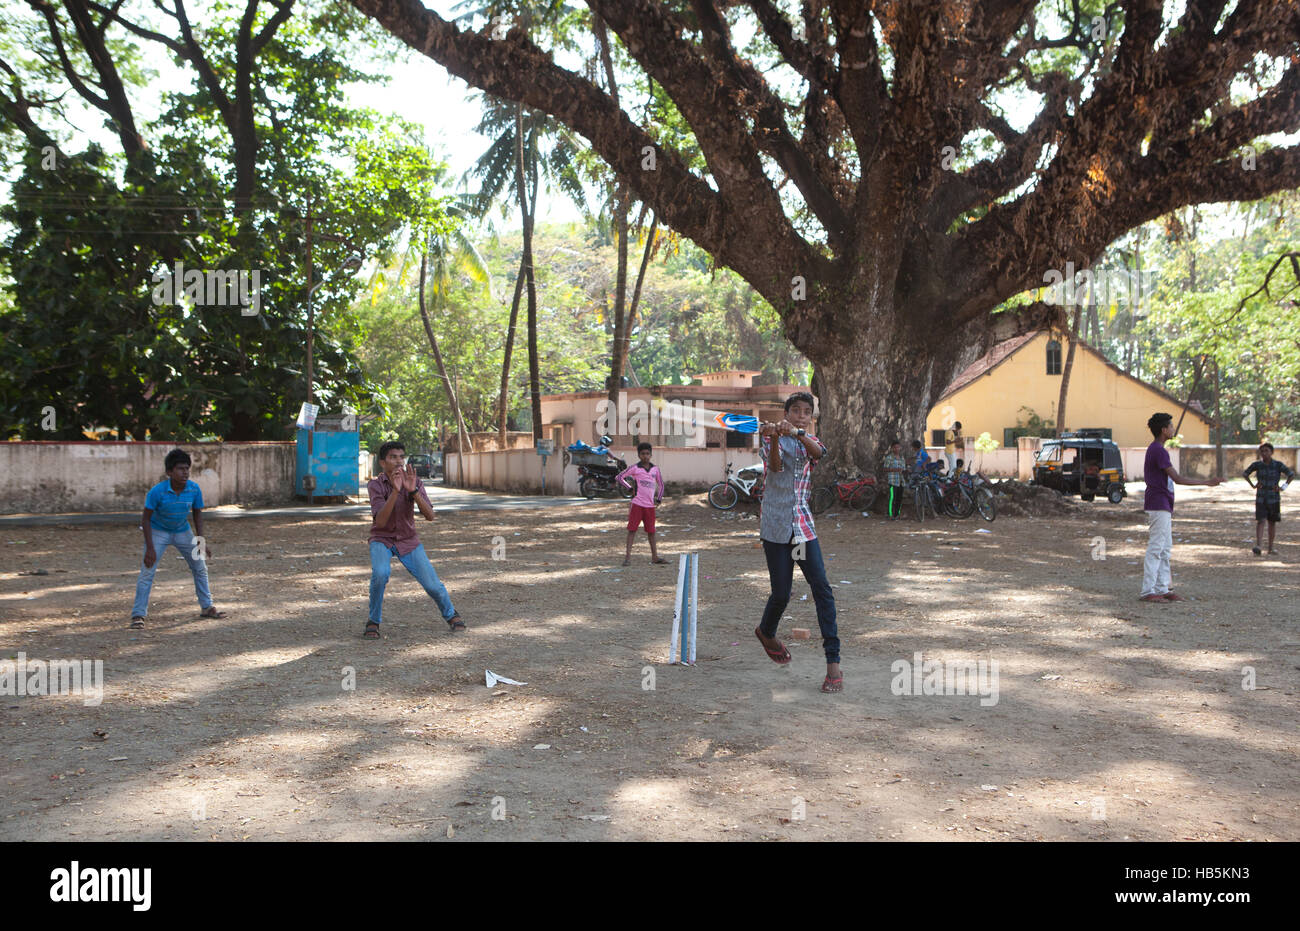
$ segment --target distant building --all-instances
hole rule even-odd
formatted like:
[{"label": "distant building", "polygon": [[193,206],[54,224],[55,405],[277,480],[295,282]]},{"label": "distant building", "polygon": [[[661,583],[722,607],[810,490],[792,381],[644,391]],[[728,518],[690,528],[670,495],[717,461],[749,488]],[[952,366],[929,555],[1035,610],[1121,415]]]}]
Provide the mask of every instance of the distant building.
[{"label": "distant building", "polygon": [[[757,447],[757,436],[717,430],[692,430],[679,422],[659,416],[652,403],[654,398],[726,412],[758,417],[762,421],[779,421],[784,416],[783,403],[791,394],[809,389],[799,385],[753,385],[753,378],[762,372],[745,370],[729,370],[692,376],[700,385],[669,385],[620,389],[620,403],[614,414],[609,431],[616,447],[626,447],[645,440],[659,447],[687,449]],[[545,395],[541,398],[543,437],[552,439],[558,451],[578,440],[594,445],[600,436],[603,416],[608,406],[608,393],[603,390],[576,393]]]},{"label": "distant building", "polygon": [[[1056,421],[1066,345],[1044,330],[999,343],[989,353],[960,372],[940,396],[927,417],[927,444],[942,446],[945,422],[961,421],[963,436],[970,438],[987,432],[1004,446],[1015,446],[1016,427],[1027,419],[1030,411],[1043,421]],[[1094,428],[1104,430],[1121,447],[1147,446],[1152,440],[1145,423],[1153,412],[1166,411],[1178,419],[1184,401],[1123,371],[1083,340],[1078,340],[1067,397],[1067,430]],[[1180,429],[1184,444],[1208,444],[1211,425],[1196,402],[1191,403]]]}]

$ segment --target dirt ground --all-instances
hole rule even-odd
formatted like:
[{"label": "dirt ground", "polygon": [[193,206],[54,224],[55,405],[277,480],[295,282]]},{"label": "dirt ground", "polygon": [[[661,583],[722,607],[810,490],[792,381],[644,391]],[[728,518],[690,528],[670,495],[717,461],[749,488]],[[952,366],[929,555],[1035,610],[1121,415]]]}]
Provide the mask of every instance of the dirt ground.
[{"label": "dirt ground", "polygon": [[[753,512],[722,516],[696,496],[670,501],[659,512],[661,546],[674,565],[650,566],[643,536],[630,569],[619,568],[626,503],[600,500],[581,507],[445,514],[419,530],[469,629],[452,636],[414,581],[395,563],[380,642],[363,640],[368,574],[365,518],[211,520],[213,593],[227,620],[200,620],[189,575],[173,550],[158,573],[147,631],[126,630],[139,556],[136,526],[0,527],[0,658],[103,660],[103,704],[88,707],[81,696],[0,696],[0,839],[373,840],[377,839],[1294,840],[1300,837],[1296,695],[1300,681],[1300,545],[1286,500],[1280,558],[1253,558],[1251,491],[1235,481],[1218,489],[1179,488],[1173,571],[1184,604],[1138,603],[1145,525],[1139,498],[1081,506],[1060,517],[897,523],[851,513],[822,515],[817,526],[837,600],[846,692],[820,694],[824,668],[811,597],[801,577],[781,629],[811,627],[814,639],[789,642],[793,664],[773,665],[753,635],[768,588]],[[893,695],[894,661],[996,660],[999,700],[988,706],[976,695]],[[666,664],[677,552],[700,552],[699,657],[694,668]],[[485,687],[485,668],[528,685]],[[1253,667],[1257,688],[1243,689],[1243,667]]]}]

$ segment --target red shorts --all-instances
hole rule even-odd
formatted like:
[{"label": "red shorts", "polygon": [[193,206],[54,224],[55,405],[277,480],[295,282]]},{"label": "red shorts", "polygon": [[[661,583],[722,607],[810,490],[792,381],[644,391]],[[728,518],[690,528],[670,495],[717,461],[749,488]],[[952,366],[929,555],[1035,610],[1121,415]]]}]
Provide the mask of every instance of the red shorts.
[{"label": "red shorts", "polygon": [[647,534],[655,534],[655,508],[631,504],[629,514],[627,528],[628,532],[634,532],[643,521]]}]

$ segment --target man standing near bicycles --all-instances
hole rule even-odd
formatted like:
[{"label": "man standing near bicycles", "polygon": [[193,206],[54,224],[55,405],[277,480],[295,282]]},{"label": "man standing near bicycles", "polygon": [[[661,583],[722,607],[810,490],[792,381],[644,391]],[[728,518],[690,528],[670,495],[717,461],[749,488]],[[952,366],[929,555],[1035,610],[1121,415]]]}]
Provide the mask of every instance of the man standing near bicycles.
[{"label": "man standing near bicycles", "polygon": [[897,439],[891,440],[889,454],[884,457],[882,463],[882,470],[885,474],[888,491],[887,504],[887,514],[891,520],[899,519],[901,512],[901,501],[906,478],[906,463],[901,454],[901,442]]},{"label": "man standing near bicycles", "polygon": [[827,664],[826,675],[820,690],[834,694],[843,691],[834,597],[826,575],[809,504],[812,467],[826,452],[826,447],[806,430],[812,424],[814,399],[810,393],[797,392],[785,401],[786,418],[777,424],[765,422],[760,425],[761,445],[766,464],[766,482],[760,516],[760,533],[772,589],[759,626],[754,631],[771,660],[783,665],[791,661],[790,653],[775,636],[780,619],[790,599],[794,566],[797,562],[813,593]]}]

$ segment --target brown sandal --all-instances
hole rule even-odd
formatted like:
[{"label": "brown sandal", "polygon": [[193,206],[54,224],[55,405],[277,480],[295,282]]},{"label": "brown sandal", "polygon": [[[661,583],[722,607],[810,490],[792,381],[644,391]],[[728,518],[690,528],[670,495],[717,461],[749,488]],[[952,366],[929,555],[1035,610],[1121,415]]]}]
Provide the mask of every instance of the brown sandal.
[{"label": "brown sandal", "polygon": [[128,629],[139,630],[145,628],[145,618],[136,616],[132,618]]},{"label": "brown sandal", "polygon": [[768,647],[761,634],[760,628],[756,627],[754,631],[768,656],[775,662],[782,665],[788,664],[791,660],[791,656],[787,648],[777,639],[780,650],[774,650]]},{"label": "brown sandal", "polygon": [[465,624],[458,614],[447,620],[451,632],[463,631],[467,628]]},{"label": "brown sandal", "polygon": [[363,635],[364,639],[381,639],[382,637],[379,625],[373,622],[368,622],[365,627]]},{"label": "brown sandal", "polygon": [[200,612],[200,617],[206,618],[219,619],[227,617],[227,612],[221,611],[215,608],[215,606],[210,606],[209,608]]}]

